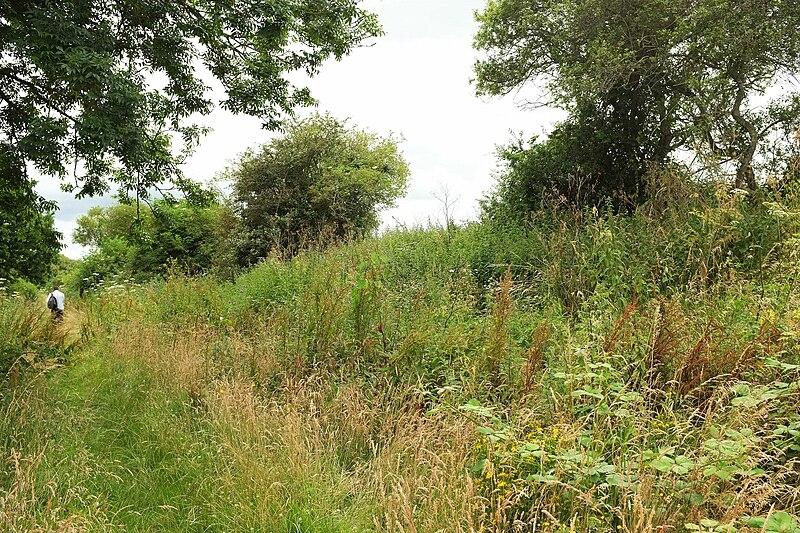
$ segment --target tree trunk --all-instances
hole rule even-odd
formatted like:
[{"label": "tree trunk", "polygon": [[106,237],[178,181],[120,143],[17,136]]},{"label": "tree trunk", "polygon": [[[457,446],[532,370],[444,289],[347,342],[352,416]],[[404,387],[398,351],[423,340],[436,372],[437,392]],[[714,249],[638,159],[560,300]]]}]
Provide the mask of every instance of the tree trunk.
[{"label": "tree trunk", "polygon": [[738,156],[738,165],[735,184],[735,188],[744,188],[746,185],[749,190],[756,190],[756,184],[754,171],[752,167],[752,162],[759,142],[758,133],[754,125],[743,116],[741,112],[741,105],[746,95],[746,91],[743,81],[739,78],[735,78],[738,88],[733,108],[731,114],[736,123],[748,134],[748,143],[746,147]]}]

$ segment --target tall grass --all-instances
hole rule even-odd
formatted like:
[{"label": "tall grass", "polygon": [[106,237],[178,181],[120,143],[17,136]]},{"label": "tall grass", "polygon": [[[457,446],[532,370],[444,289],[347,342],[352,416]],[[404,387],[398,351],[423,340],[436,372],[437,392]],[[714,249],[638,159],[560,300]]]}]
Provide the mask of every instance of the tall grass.
[{"label": "tall grass", "polygon": [[[88,302],[66,331],[84,342],[70,366],[31,381],[6,409],[20,423],[3,427],[9,457],[3,484],[2,515],[5,529],[287,531],[628,531],[774,531],[800,514],[800,431],[797,338],[800,333],[795,240],[798,229],[794,207],[774,198],[755,200],[722,194],[657,203],[628,216],[592,211],[539,213],[526,227],[488,221],[459,227],[403,230],[321,251],[307,251],[287,261],[268,260],[231,283],[173,275],[164,282],[107,292]],[[19,317],[18,302],[6,300],[0,308]]]}]

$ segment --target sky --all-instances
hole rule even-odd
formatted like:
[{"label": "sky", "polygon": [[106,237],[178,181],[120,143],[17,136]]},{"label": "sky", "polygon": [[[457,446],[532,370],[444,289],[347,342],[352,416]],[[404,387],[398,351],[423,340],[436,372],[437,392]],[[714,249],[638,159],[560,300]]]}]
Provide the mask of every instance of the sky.
[{"label": "sky", "polygon": [[[352,125],[382,135],[394,134],[403,138],[400,147],[411,170],[407,195],[381,214],[382,227],[436,223],[443,219],[444,207],[442,200],[446,193],[456,220],[462,221],[477,217],[479,199],[492,188],[498,164],[496,154],[497,146],[508,143],[516,133],[527,137],[547,133],[564,114],[551,109],[522,110],[517,103],[537,99],[533,87],[502,98],[478,98],[470,81],[476,54],[472,47],[472,38],[478,28],[473,13],[485,7],[485,0],[365,0],[362,6],[378,15],[386,34],[357,49],[339,62],[331,61],[325,64],[317,76],[308,80],[297,78],[296,83],[307,84],[319,104],[315,110],[299,110],[300,117],[316,111],[328,112]],[[196,181],[210,182],[247,149],[267,142],[276,134],[262,129],[258,119],[218,109],[197,121],[214,129],[201,142],[196,152],[184,166],[185,174]],[[64,234],[64,254],[76,259],[88,251],[70,240],[77,218],[94,205],[112,205],[111,198],[90,198],[79,201],[59,190],[59,180],[41,177],[37,188],[44,197],[58,201],[60,209],[56,216],[56,228]]]}]

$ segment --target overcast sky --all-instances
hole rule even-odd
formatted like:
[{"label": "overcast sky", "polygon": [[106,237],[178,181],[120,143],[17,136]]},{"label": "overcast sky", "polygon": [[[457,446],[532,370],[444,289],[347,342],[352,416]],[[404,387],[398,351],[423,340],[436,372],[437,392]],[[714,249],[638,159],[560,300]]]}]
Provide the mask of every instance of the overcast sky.
[{"label": "overcast sky", "polygon": [[[490,100],[476,98],[470,79],[476,54],[471,45],[477,27],[473,11],[484,8],[485,0],[365,0],[364,7],[378,14],[386,34],[338,62],[330,61],[308,84],[319,103],[318,110],[348,119],[350,124],[384,135],[392,132],[405,138],[401,147],[411,171],[407,195],[382,215],[384,226],[423,224],[441,219],[443,207],[437,197],[445,187],[455,203],[456,218],[463,220],[476,217],[478,199],[493,186],[497,145],[509,142],[512,132],[530,135],[546,133],[562,115],[550,110],[520,110],[516,102],[535,97],[531,92]],[[213,128],[184,169],[188,177],[203,181],[211,180],[247,148],[269,141],[273,134],[261,129],[258,119],[217,110],[200,122]],[[60,209],[56,217],[56,226],[65,236],[65,254],[76,259],[85,251],[70,241],[76,218],[95,205],[109,205],[112,200],[95,198],[78,201],[59,191],[58,180],[42,178],[38,188],[45,197],[58,201]],[[302,116],[312,110],[301,110]]]}]

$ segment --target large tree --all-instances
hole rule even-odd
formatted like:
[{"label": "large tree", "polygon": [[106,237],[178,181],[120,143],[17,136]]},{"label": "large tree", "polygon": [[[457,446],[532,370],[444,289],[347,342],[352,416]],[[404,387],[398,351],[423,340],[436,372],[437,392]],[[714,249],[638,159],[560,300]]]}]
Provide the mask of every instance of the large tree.
[{"label": "large tree", "polygon": [[258,149],[247,153],[227,174],[233,182],[235,203],[243,226],[238,243],[240,263],[246,265],[266,256],[273,250],[292,255],[307,242],[324,242],[362,233],[378,227],[378,210],[392,205],[405,190],[409,171],[393,137],[384,137],[352,127],[328,115],[316,115],[291,125],[285,135]]},{"label": "large tree", "polygon": [[[292,86],[286,75],[297,70],[313,75],[328,57],[340,58],[366,38],[381,33],[376,18],[358,7],[358,0],[23,0],[4,0],[0,2],[0,144],[10,148],[21,166],[27,161],[46,174],[63,176],[73,170],[72,186],[79,196],[106,192],[109,177],[132,194],[146,194],[150,187],[171,179],[180,179],[181,148],[191,147],[202,131],[184,122],[192,114],[210,112],[214,105],[209,95],[209,87],[200,74],[202,67],[226,89],[222,107],[262,118],[266,127],[275,127],[284,113],[313,101],[307,89]],[[183,137],[175,147],[174,136]]]},{"label": "large tree", "polygon": [[204,131],[186,121],[193,114],[208,114],[214,106],[207,82],[215,78],[224,88],[223,108],[260,117],[269,129],[277,126],[283,114],[313,101],[307,89],[293,86],[286,76],[297,71],[313,75],[328,57],[340,58],[362,41],[381,32],[375,16],[359,8],[357,0],[0,0],[0,181],[0,190],[15,192],[25,208],[1,213],[5,217],[26,216],[25,226],[41,226],[47,203],[35,193],[28,169],[65,178],[63,186],[80,197],[106,192],[115,183],[122,197],[139,198],[166,184],[175,185],[191,194],[198,190],[182,176],[179,166]]},{"label": "large tree", "polygon": [[475,65],[478,94],[502,95],[534,82],[546,89],[545,103],[560,105],[572,111],[574,120],[586,121],[588,109],[599,131],[620,139],[614,146],[623,150],[640,177],[651,163],[661,164],[678,149],[690,150],[718,163],[733,162],[736,185],[754,185],[752,163],[761,141],[773,132],[794,128],[799,115],[798,94],[786,92],[765,105],[763,92],[777,81],[789,79],[800,70],[800,3],[792,0],[537,0],[491,0],[477,17],[481,25],[474,45],[485,54]]}]

